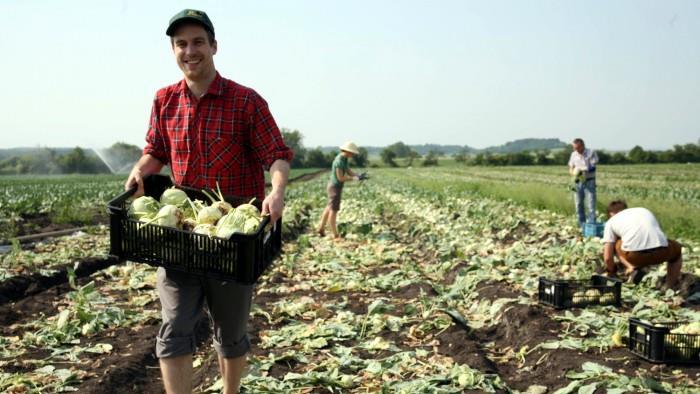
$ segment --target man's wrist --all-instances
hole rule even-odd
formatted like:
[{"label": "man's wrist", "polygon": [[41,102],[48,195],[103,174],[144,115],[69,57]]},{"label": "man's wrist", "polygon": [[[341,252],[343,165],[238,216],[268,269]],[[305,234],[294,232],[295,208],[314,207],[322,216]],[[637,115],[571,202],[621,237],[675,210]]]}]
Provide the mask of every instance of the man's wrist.
[{"label": "man's wrist", "polygon": [[132,175],[138,175],[143,178],[144,174],[143,168],[137,165],[137,166],[134,167],[131,172]]},{"label": "man's wrist", "polygon": [[273,187],[270,192],[270,195],[274,195],[284,198],[285,192],[285,186],[275,186],[277,187]]}]

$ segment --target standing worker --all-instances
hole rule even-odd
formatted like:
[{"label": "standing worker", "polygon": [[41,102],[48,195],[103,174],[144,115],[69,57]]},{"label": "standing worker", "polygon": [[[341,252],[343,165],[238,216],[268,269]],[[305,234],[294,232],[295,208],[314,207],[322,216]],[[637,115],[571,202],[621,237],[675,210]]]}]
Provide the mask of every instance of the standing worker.
[{"label": "standing worker", "polygon": [[584,213],[584,198],[588,209],[588,223],[596,223],[596,166],[598,162],[598,156],[594,151],[585,147],[584,141],[580,138],[575,138],[572,143],[572,152],[568,164],[570,174],[574,179],[574,187],[573,187],[577,217],[579,226],[582,227],[586,220],[586,216]]},{"label": "standing worker", "polygon": [[[201,189],[214,189],[218,184],[224,194],[263,199],[261,213],[270,215],[273,223],[282,215],[290,161],[294,153],[285,145],[265,100],[253,90],[222,77],[215,68],[213,58],[217,50],[213,24],[205,12],[187,9],[172,17],[166,30],[177,63],[185,78],[179,82],[158,90],[154,99],[144,153],[131,172],[125,184],[126,190],[138,185],[137,195],[143,194],[143,177],[159,172],[164,165],[169,165],[176,184]],[[160,368],[167,393],[191,393],[192,355],[195,350],[195,324],[203,314],[205,302],[213,325],[214,347],[218,354],[219,367],[224,383],[224,393],[238,393],[241,375],[246,363],[246,353],[250,350],[247,328],[252,295],[252,286],[194,276],[160,267],[157,272],[157,286],[162,307],[162,324],[156,339],[156,355],[160,360]],[[266,198],[263,168],[269,169],[272,187]]]},{"label": "standing worker", "polygon": [[328,203],[323,212],[319,226],[317,231],[320,236],[325,236],[325,231],[326,223],[330,224],[331,231],[334,238],[338,239],[340,236],[337,230],[337,214],[340,208],[342,191],[345,182],[353,180],[360,180],[364,179],[362,175],[357,175],[349,168],[348,159],[355,155],[359,154],[359,148],[352,142],[347,142],[340,147],[340,152],[335,158],[332,164],[330,178],[327,188],[328,199]]},{"label": "standing worker", "polygon": [[617,255],[631,281],[636,284],[641,280],[645,273],[642,268],[667,262],[666,287],[674,288],[678,283],[682,266],[682,250],[680,244],[667,238],[661,229],[655,217],[648,209],[639,207],[633,208],[627,208],[627,203],[621,199],[610,202],[607,209],[609,218],[605,225],[603,238],[604,246],[604,260],[608,275],[614,276],[617,272],[613,257]]}]

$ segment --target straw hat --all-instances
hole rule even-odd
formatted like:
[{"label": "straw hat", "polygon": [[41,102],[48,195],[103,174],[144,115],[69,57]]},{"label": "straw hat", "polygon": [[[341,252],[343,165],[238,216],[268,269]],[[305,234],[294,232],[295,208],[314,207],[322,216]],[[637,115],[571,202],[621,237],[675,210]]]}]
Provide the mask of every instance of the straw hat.
[{"label": "straw hat", "polygon": [[355,154],[359,154],[359,150],[357,146],[357,145],[352,142],[349,141],[340,146],[341,151],[346,151]]}]

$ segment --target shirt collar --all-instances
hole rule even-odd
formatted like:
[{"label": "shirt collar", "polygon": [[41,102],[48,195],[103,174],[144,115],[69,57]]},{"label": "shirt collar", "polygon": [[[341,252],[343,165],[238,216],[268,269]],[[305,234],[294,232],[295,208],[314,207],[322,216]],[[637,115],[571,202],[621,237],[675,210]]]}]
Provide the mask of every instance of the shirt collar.
[{"label": "shirt collar", "polygon": [[[223,79],[217,70],[215,78],[210,85],[205,95],[223,96],[224,92],[224,88]],[[185,78],[179,84],[178,89],[180,93],[185,94],[189,92]]]},{"label": "shirt collar", "polygon": [[215,78],[210,85],[208,91],[207,90],[207,95],[221,96],[224,94],[224,87],[223,80],[217,70]]}]

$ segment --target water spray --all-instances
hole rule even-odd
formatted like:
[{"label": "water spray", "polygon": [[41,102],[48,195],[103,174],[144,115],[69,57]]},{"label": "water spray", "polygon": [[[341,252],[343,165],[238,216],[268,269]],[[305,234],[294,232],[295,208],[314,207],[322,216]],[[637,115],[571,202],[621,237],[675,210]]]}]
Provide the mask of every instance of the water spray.
[{"label": "water spray", "polygon": [[110,163],[107,159],[106,154],[102,152],[102,148],[90,148],[96,155],[106,166],[109,169],[112,174],[116,174],[117,172]]}]

